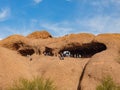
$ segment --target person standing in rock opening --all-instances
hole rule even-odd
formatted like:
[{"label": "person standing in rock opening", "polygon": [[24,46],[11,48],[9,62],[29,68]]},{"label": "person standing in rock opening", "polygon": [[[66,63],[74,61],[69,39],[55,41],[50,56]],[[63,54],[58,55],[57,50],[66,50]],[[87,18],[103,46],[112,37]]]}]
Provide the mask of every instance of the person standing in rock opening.
[{"label": "person standing in rock opening", "polygon": [[70,51],[64,51],[63,54],[64,57],[70,57],[71,53],[70,55]]},{"label": "person standing in rock opening", "polygon": [[60,60],[64,60],[64,56],[62,52],[61,52],[58,57],[59,57]]}]

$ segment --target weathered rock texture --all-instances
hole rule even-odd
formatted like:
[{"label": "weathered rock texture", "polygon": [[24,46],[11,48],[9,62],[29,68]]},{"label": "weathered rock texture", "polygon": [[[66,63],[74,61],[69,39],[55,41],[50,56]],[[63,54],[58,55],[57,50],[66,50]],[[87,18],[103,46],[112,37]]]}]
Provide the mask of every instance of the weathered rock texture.
[{"label": "weathered rock texture", "polygon": [[[48,32],[44,31],[40,32],[38,31],[26,36],[14,35],[7,37],[7,38],[0,41],[0,89],[6,90],[4,89],[12,84],[14,79],[15,80],[16,80],[21,77],[31,79],[36,76],[44,77],[45,78],[49,78],[53,80],[55,85],[57,86],[58,90],[95,90],[97,85],[99,84],[103,77],[107,76],[108,75],[112,77],[115,82],[115,83],[120,84],[120,34],[100,34],[96,36],[92,34],[84,33],[76,34],[72,34],[57,38],[52,37]],[[62,52],[66,51],[66,50],[70,51],[72,55],[70,56],[72,57],[65,57],[64,60],[60,60],[58,56]],[[77,58],[77,55],[81,55],[81,57]]]},{"label": "weathered rock texture", "polygon": [[43,39],[52,38],[52,37],[47,31],[43,30],[44,31],[37,31],[32,33],[27,36],[27,38],[35,39],[39,39],[39,38]]}]

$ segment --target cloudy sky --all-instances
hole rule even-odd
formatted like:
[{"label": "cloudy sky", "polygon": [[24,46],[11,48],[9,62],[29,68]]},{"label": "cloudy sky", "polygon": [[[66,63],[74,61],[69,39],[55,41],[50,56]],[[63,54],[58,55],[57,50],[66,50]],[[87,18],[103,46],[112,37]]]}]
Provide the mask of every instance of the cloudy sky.
[{"label": "cloudy sky", "polygon": [[54,36],[61,36],[66,34],[75,33],[81,33],[81,32],[97,34],[102,33],[120,33],[120,0],[0,0],[0,38],[4,38],[10,35],[14,34],[18,34],[27,35],[27,34],[37,30],[46,30],[52,34]]}]

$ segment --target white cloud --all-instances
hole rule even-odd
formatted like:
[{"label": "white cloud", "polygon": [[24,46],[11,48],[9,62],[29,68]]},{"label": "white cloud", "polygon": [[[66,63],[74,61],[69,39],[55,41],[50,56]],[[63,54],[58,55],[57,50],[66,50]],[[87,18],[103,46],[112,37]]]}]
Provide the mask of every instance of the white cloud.
[{"label": "white cloud", "polygon": [[84,19],[83,20],[79,19],[75,21],[67,21],[56,23],[44,23],[39,25],[47,30],[50,30],[50,32],[54,32],[56,36],[61,36],[72,33],[79,33],[83,32],[96,34],[105,33],[120,33],[120,17],[116,18],[109,16],[97,16],[95,17]]},{"label": "white cloud", "polygon": [[1,30],[4,30],[4,33],[0,34],[1,37],[5,38],[5,37],[10,35],[13,34],[18,34],[27,35],[35,30],[40,30],[44,29],[51,33],[52,35],[57,36],[61,36],[72,33],[79,33],[83,32],[96,34],[105,33],[120,33],[120,17],[116,18],[109,16],[98,16],[94,17],[85,19],[78,19],[75,21],[69,21],[53,22],[55,23],[51,22],[40,22],[40,21],[35,19],[31,19],[30,23],[25,23],[23,24],[19,27],[4,26],[0,27]]},{"label": "white cloud", "polygon": [[[98,12],[102,13],[100,12],[106,13],[108,13],[104,11],[108,10],[112,10],[110,11],[113,12],[119,13],[120,11],[120,0],[78,0],[79,4],[78,2],[78,8],[82,8],[80,7],[82,6],[86,6],[86,5],[91,7],[94,11]],[[78,10],[79,10],[80,9],[78,9]],[[110,13],[110,12],[109,11],[109,13]]]},{"label": "white cloud", "polygon": [[49,31],[52,32],[56,35],[54,36],[60,36],[68,34],[72,31],[74,30],[70,27],[68,27],[67,23],[63,22],[61,23],[47,23],[41,24],[39,25],[47,30],[51,30]]},{"label": "white cloud", "polygon": [[4,31],[4,33],[3,31],[1,35],[0,33],[0,39],[2,39],[14,34],[27,35],[31,33],[31,31],[34,31],[34,29],[30,27],[26,26],[28,25],[23,26],[22,24],[21,28],[17,27],[5,26],[1,26],[0,29]]},{"label": "white cloud", "polygon": [[35,4],[38,4],[42,2],[44,0],[34,0]]},{"label": "white cloud", "polygon": [[81,22],[79,22],[80,25],[87,28],[89,32],[96,33],[120,33],[120,16],[119,18],[115,18],[108,16],[97,16],[86,20],[84,20]]},{"label": "white cloud", "polygon": [[[84,16],[84,18],[79,17],[76,23],[77,25],[78,27],[79,25],[79,29],[80,31],[83,27],[83,29],[87,31],[88,29],[88,32],[97,33],[120,33],[120,0],[79,0],[78,6],[78,10],[80,10],[81,7],[80,5],[85,6],[85,5],[89,5],[91,11],[92,12],[88,13]],[[81,15],[81,12],[79,12],[81,11],[77,12],[78,15]],[[82,28],[80,28],[81,26]],[[84,14],[84,11],[83,12]]]},{"label": "white cloud", "polygon": [[4,21],[5,20],[9,17],[10,13],[10,8],[4,8],[0,9],[0,21]]},{"label": "white cloud", "polygon": [[[120,0],[90,0],[89,3],[95,6],[100,7],[100,6],[104,7],[108,7],[112,5],[112,6],[116,6],[120,5]],[[87,1],[86,0],[86,2],[87,2]]]}]

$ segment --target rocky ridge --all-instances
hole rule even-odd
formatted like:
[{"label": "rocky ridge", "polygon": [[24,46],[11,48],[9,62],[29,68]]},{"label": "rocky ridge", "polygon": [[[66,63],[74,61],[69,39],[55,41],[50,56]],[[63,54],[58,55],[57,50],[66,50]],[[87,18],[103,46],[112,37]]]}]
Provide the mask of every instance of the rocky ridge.
[{"label": "rocky ridge", "polygon": [[[0,41],[0,88],[4,89],[12,84],[13,80],[23,77],[30,79],[34,77],[35,76],[41,76],[45,78],[51,78],[54,82],[58,89],[59,90],[95,90],[96,87],[100,82],[102,78],[108,75],[110,75],[117,84],[120,84],[120,79],[119,81],[120,75],[120,34],[100,34],[96,36],[92,34],[86,33],[72,34],[61,37],[55,38],[46,31],[41,31],[43,32],[36,31],[38,32],[34,32],[27,36],[15,35],[10,36]],[[60,53],[65,51],[68,50],[72,52],[72,53],[71,57],[65,57],[64,60],[60,60],[58,57]],[[81,57],[77,58],[77,54],[81,54]],[[48,52],[47,56],[44,54]],[[30,58],[32,58],[32,61],[30,61]]]}]

